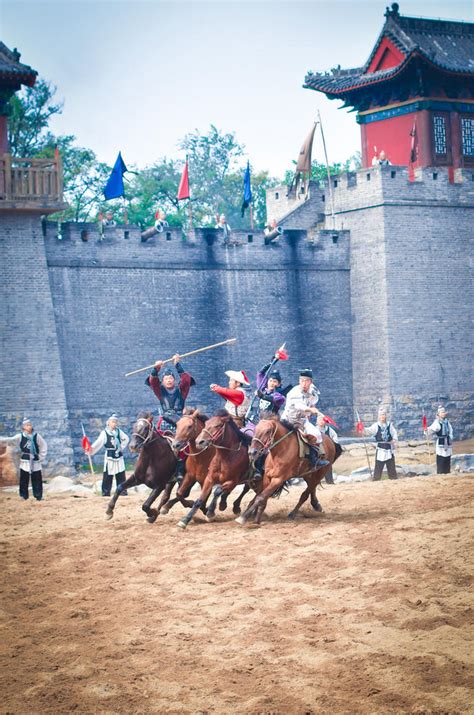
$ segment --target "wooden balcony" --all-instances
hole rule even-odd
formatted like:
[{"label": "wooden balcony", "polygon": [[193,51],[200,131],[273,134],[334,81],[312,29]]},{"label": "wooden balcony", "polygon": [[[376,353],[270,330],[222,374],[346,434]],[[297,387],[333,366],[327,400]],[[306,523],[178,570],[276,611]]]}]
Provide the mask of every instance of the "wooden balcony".
[{"label": "wooden balcony", "polygon": [[45,214],[63,210],[68,207],[63,198],[63,175],[61,159],[59,155],[52,159],[26,158],[13,157],[9,154],[4,154],[0,159],[0,210],[22,210],[35,211]]}]

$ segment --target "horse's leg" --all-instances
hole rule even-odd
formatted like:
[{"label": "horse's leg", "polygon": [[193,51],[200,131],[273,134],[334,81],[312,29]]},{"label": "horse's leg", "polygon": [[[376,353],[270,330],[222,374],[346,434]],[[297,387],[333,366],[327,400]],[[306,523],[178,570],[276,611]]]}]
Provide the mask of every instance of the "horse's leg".
[{"label": "horse's leg", "polygon": [[243,525],[251,518],[254,518],[255,524],[260,524],[261,518],[269,497],[284,483],[285,478],[276,479],[270,480],[269,484],[255,497],[247,508],[243,515],[237,518],[236,522]]},{"label": "horse's leg", "polygon": [[147,499],[142,505],[142,509],[147,515],[149,523],[154,523],[158,516],[158,512],[156,509],[152,509],[151,506],[152,504],[163,490],[165,486],[161,486],[154,489],[151,493]]},{"label": "horse's leg", "polygon": [[324,513],[324,510],[318,499],[316,495],[316,486],[312,489],[311,494],[311,505],[313,509],[317,512],[322,513]]},{"label": "horse's leg", "polygon": [[106,518],[110,520],[113,516],[115,505],[121,493],[126,489],[130,487],[134,486],[138,484],[138,478],[133,473],[129,478],[125,480],[122,484],[118,485],[114,494],[108,504],[106,512]]},{"label": "horse's leg", "polygon": [[[165,505],[167,505],[170,499],[173,488],[176,483],[175,481],[171,481],[166,484],[163,495],[157,507],[157,512],[159,516],[161,513],[166,514],[168,510]],[[163,508],[163,513],[162,511]]]},{"label": "horse's leg", "polygon": [[228,495],[227,493],[222,493],[221,496],[219,506],[219,510],[221,511],[225,511],[227,507],[227,503]]},{"label": "horse's leg", "polygon": [[241,514],[241,503],[243,499],[244,496],[249,492],[251,488],[249,484],[247,483],[246,483],[239,496],[234,502],[233,505],[233,513],[237,515]]},{"label": "horse's leg", "polygon": [[298,512],[302,505],[305,503],[312,492],[308,485],[301,494],[298,502],[294,509],[288,514],[288,519],[295,520]]},{"label": "horse's leg", "polygon": [[210,504],[206,511],[206,516],[209,522],[215,520],[215,512],[217,504],[219,497],[223,494],[224,490],[222,484],[217,484],[214,489],[212,499]]},{"label": "horse's leg", "polygon": [[206,479],[202,487],[201,492],[198,498],[193,505],[187,514],[178,522],[178,526],[183,529],[185,529],[199,508],[205,508],[205,504],[208,498],[214,484],[214,479]]}]

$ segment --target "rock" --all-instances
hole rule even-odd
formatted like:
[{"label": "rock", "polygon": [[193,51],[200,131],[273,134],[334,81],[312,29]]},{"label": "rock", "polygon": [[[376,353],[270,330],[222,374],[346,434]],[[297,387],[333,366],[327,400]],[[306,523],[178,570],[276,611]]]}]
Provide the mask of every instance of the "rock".
[{"label": "rock", "polygon": [[451,466],[453,471],[460,472],[470,472],[474,471],[474,454],[458,454],[452,456],[451,461]]},{"label": "rock", "polygon": [[56,494],[69,492],[76,486],[73,479],[68,477],[62,476],[56,476],[48,482],[45,486],[45,491],[49,494]]},{"label": "rock", "polygon": [[91,497],[95,495],[92,489],[80,484],[72,485],[71,492],[72,497]]},{"label": "rock", "polygon": [[144,484],[140,484],[130,488],[128,490],[129,493],[132,492],[147,494],[151,492],[150,488]]},{"label": "rock", "polygon": [[415,463],[417,464],[403,465],[396,465],[397,470],[399,474],[408,477],[413,476],[430,475],[434,474],[435,470],[435,465],[431,464],[425,464]]}]

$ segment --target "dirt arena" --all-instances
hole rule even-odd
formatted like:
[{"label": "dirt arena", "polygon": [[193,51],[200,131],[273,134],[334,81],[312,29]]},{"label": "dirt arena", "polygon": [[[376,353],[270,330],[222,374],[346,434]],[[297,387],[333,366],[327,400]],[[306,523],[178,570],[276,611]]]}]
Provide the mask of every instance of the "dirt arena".
[{"label": "dirt arena", "polygon": [[303,487],[293,487],[288,495],[270,503],[270,517],[259,530],[239,527],[228,514],[211,524],[199,519],[184,532],[175,527],[181,507],[150,526],[141,512],[138,493],[119,500],[113,521],[104,520],[105,499],[60,497],[22,503],[16,494],[1,494],[2,527],[2,713],[296,713],[414,713],[418,715],[473,712],[472,579],[474,477],[464,476],[429,477],[329,486],[318,493],[326,514],[316,514],[307,506],[296,523],[287,522],[286,515]]}]

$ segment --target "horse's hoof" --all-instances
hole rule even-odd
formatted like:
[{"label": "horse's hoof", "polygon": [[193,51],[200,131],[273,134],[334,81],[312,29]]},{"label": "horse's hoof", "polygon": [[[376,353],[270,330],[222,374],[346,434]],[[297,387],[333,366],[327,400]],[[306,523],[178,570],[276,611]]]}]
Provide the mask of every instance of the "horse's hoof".
[{"label": "horse's hoof", "polygon": [[147,519],[148,523],[154,523],[156,520],[158,516],[158,511],[154,509],[151,509],[148,514],[148,515]]},{"label": "horse's hoof", "polygon": [[237,515],[241,514],[241,510],[240,507],[233,506],[233,512],[236,516]]},{"label": "horse's hoof", "polygon": [[320,503],[318,502],[319,503],[315,506],[313,506],[313,508],[316,512],[320,513],[324,513],[324,510]]},{"label": "horse's hoof", "polygon": [[221,503],[219,506],[219,510],[221,511],[225,511],[227,507],[227,503]]},{"label": "horse's hoof", "polygon": [[187,524],[184,521],[180,520],[177,524],[178,527],[184,530],[185,529],[187,528]]},{"label": "horse's hoof", "polygon": [[165,506],[161,508],[160,513],[160,514],[165,515],[169,513],[169,508]]},{"label": "horse's hoof", "polygon": [[296,519],[296,514],[292,512],[290,512],[287,517],[290,520],[295,521]]},{"label": "horse's hoof", "polygon": [[207,513],[206,515],[206,519],[208,522],[212,522],[214,521],[216,517],[215,513],[210,513],[212,514]]},{"label": "horse's hoof", "polygon": [[112,518],[114,514],[113,510],[107,510],[105,515],[107,520],[113,519]]},{"label": "horse's hoof", "polygon": [[239,516],[239,517],[235,519],[235,522],[241,525],[245,525],[246,523],[246,521],[243,516]]}]

